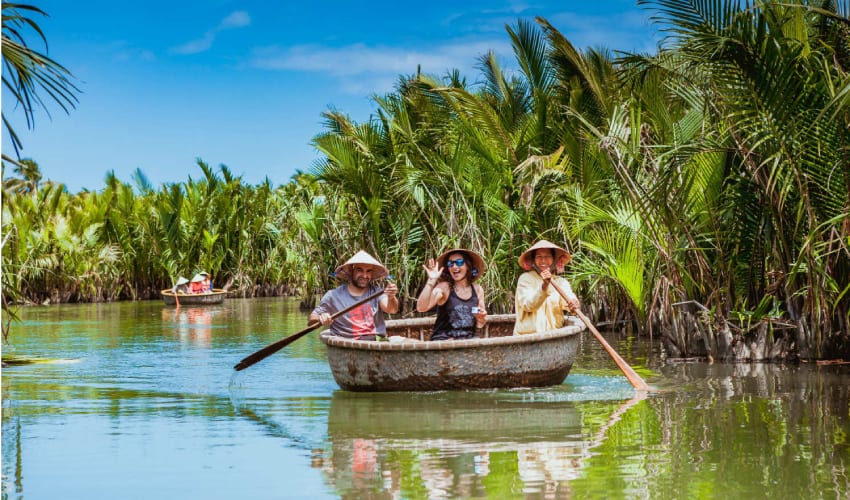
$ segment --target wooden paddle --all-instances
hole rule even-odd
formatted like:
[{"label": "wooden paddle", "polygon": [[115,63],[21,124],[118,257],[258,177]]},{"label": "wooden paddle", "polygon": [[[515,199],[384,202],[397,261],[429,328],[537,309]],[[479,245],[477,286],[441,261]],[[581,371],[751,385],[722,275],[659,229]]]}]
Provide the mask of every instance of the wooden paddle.
[{"label": "wooden paddle", "polygon": [[[266,358],[312,331],[322,324],[317,322],[315,323],[310,323],[307,328],[267,346],[260,350],[244,358],[237,364],[233,367],[236,371],[240,371]],[[335,313],[331,317],[331,321],[353,309],[379,296],[384,293],[383,288],[375,293]]]},{"label": "wooden paddle", "polygon": [[[574,312],[583,322],[617,365],[636,390],[644,391],[648,391],[650,388],[646,382],[627,364],[602,336],[586,316],[577,308]],[[565,300],[568,300],[566,293],[556,284],[554,280],[550,280],[549,283]],[[533,265],[533,268],[539,273],[541,272],[538,266]]]}]

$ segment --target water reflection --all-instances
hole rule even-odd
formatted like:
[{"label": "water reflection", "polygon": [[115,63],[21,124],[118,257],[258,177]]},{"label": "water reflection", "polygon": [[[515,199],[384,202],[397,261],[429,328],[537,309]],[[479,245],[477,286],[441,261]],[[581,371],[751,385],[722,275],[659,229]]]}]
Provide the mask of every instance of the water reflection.
[{"label": "water reflection", "polygon": [[162,309],[163,328],[167,332],[177,336],[182,342],[206,347],[210,345],[212,337],[213,322],[224,316],[226,311],[222,306],[209,305],[205,306],[190,306]]},{"label": "water reflection", "polygon": [[523,494],[542,494],[544,498],[553,498],[571,494],[568,482],[579,476],[585,460],[620,415],[640,400],[634,399],[617,409],[607,423],[591,436],[584,431],[581,413],[574,402],[526,402],[522,393],[460,392],[418,394],[361,394],[338,391],[333,394],[328,420],[329,457],[314,452],[313,465],[322,470],[328,483],[335,486],[344,497],[366,491],[380,491],[393,497],[410,496],[412,492],[422,492],[429,498],[448,498],[514,495],[519,484]]},{"label": "water reflection", "polygon": [[[306,319],[295,301],[263,300],[228,301],[222,306],[165,310],[159,301],[27,308],[2,352],[49,359],[74,359],[73,363],[43,363],[2,368],[2,498],[141,498],[154,492],[169,498],[458,498],[849,498],[850,483],[850,365],[797,365],[665,363],[662,356],[648,356],[645,365],[657,373],[647,381],[663,390],[636,401],[633,390],[595,340],[586,336],[572,373],[561,386],[528,390],[416,394],[355,394],[339,391],[326,364],[324,344],[311,334],[234,378],[233,364],[244,356],[304,327]],[[633,363],[644,343],[611,343]]]}]

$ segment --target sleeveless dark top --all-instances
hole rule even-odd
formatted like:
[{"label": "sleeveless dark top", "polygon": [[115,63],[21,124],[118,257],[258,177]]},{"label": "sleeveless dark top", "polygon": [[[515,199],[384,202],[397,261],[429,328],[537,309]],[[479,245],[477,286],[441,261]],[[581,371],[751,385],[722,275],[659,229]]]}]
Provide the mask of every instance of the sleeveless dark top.
[{"label": "sleeveless dark top", "polygon": [[472,307],[478,307],[478,297],[473,284],[471,297],[465,301],[459,298],[452,288],[446,303],[437,306],[437,315],[431,340],[467,339],[475,337],[476,319],[472,312]]}]

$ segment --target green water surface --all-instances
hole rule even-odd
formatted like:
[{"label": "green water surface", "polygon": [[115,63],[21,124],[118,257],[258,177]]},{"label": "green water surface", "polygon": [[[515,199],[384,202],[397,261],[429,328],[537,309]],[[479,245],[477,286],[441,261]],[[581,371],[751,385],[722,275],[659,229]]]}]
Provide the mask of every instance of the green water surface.
[{"label": "green water surface", "polygon": [[170,308],[157,301],[25,308],[2,354],[41,358],[51,362],[2,368],[2,497],[15,499],[98,498],[109,499],[150,498],[661,498],[850,498],[850,365],[737,365],[667,362],[641,341],[619,339],[615,332],[608,335],[614,347],[659,391],[639,396],[589,333],[584,335],[579,358],[565,383],[554,388],[466,392],[356,394],[339,390],[325,361],[325,348],[313,333],[240,373],[231,368],[243,357],[306,326],[306,315],[289,299],[229,299],[221,306]]}]

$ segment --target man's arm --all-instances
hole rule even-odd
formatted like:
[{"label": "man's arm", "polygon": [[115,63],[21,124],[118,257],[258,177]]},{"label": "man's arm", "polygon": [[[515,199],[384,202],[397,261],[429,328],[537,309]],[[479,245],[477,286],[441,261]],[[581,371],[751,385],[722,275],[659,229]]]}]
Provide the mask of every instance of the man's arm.
[{"label": "man's arm", "polygon": [[330,301],[332,290],[325,293],[319,303],[309,316],[308,320],[308,324],[312,324],[318,322],[325,326],[331,325],[332,320],[328,305]]},{"label": "man's arm", "polygon": [[389,281],[384,290],[384,294],[379,298],[379,305],[382,311],[386,313],[393,314],[399,312],[399,301],[397,295],[398,289],[396,284]]}]

